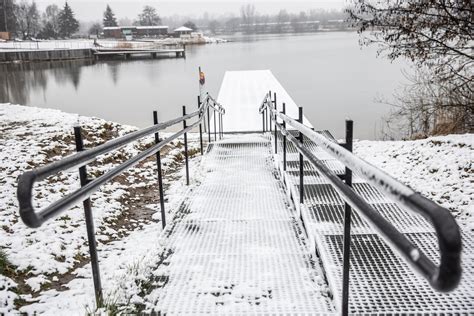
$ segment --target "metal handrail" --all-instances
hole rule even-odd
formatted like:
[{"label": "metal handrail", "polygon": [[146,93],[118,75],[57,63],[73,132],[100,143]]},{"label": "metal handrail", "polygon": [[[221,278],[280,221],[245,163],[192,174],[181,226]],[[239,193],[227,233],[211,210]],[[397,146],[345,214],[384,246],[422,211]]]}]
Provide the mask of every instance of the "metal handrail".
[{"label": "metal handrail", "polygon": [[[446,292],[455,289],[460,280],[462,271],[461,266],[461,254],[462,246],[460,230],[450,211],[436,204],[362,159],[356,156],[346,149],[335,142],[305,126],[301,123],[278,111],[272,106],[271,96],[267,94],[259,110],[261,114],[266,109],[270,110],[272,119],[280,130],[296,147],[334,187],[337,192],[343,197],[346,202],[359,211],[378,232],[383,236],[385,241],[392,246],[415,268],[427,279],[432,287],[440,291]],[[348,168],[355,172],[406,209],[410,211],[421,215],[433,225],[437,235],[440,255],[440,261],[439,265],[430,260],[423,252],[355,192],[352,188],[347,185],[306,147],[298,140],[283,126],[277,122],[278,118],[311,140]]]},{"label": "metal handrail", "polygon": [[[19,207],[20,217],[26,225],[32,228],[40,227],[46,221],[64,211],[71,206],[76,204],[86,199],[96,191],[104,184],[113,178],[144,159],[156,153],[167,144],[182,135],[190,131],[204,120],[204,113],[210,105],[208,102],[202,102],[197,111],[162,123],[157,124],[110,141],[94,148],[74,154],[70,156],[42,167],[23,173],[19,178],[17,190],[17,195],[19,202]],[[126,145],[132,142],[189,119],[196,117],[198,115],[198,120],[185,128],[116,167],[82,187],[48,206],[40,211],[36,211],[32,202],[32,192],[34,184],[56,173],[74,168],[82,167],[99,156],[110,152]]]},{"label": "metal handrail", "polygon": [[[221,114],[225,114],[225,110],[223,106],[219,103],[209,94],[207,94],[205,100],[210,101],[212,101],[213,105],[211,105],[211,107]],[[215,107],[216,105],[217,107],[217,108]]]}]

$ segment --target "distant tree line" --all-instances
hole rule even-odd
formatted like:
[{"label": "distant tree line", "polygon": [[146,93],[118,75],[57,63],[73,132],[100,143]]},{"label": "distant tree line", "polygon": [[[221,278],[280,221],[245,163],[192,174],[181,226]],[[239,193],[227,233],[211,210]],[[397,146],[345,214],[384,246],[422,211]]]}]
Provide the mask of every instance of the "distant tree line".
[{"label": "distant tree line", "polygon": [[[146,5],[134,20],[126,18],[118,20],[111,6],[107,5],[103,13],[102,21],[98,21],[88,25],[86,29],[90,35],[100,35],[105,27],[128,26],[132,25],[141,26],[153,26],[165,24],[171,27],[177,27],[183,25],[195,31],[200,29],[214,34],[242,32],[250,34],[255,33],[264,33],[303,32],[308,30],[305,23],[318,22],[323,27],[331,24],[331,22],[338,21],[335,27],[344,28],[348,26],[340,21],[347,19],[347,14],[342,11],[309,10],[296,13],[291,13],[283,9],[276,14],[260,14],[251,3],[241,7],[240,14],[236,15],[231,14],[211,17],[208,13],[204,13],[200,18],[191,19],[187,17],[174,16],[161,18],[156,8]],[[30,38],[52,39],[59,38],[68,38],[79,31],[79,22],[75,17],[71,7],[66,1],[62,9],[54,4],[47,6],[44,12],[40,13],[34,0],[0,0],[0,31],[11,32],[14,36],[25,39]],[[265,25],[272,25],[266,29]]]},{"label": "distant tree line", "polygon": [[14,0],[4,0],[0,4],[1,5],[0,18],[0,32],[9,32],[14,35],[23,39],[34,38],[68,38],[78,31],[79,27],[79,21],[75,18],[73,10],[66,1],[61,9],[55,4],[47,6],[44,12],[40,14],[35,1],[22,0],[18,2]]},{"label": "distant tree line", "polygon": [[[348,27],[346,20],[348,17],[347,12],[334,10],[330,11],[322,10],[317,10],[301,11],[297,13],[291,13],[284,9],[279,10],[279,12],[273,15],[267,14],[259,14],[253,4],[246,4],[241,7],[240,16],[229,20],[219,27],[225,32],[230,32],[241,31],[248,34],[255,33],[262,33],[269,32],[276,33],[293,32],[297,33],[316,29],[304,27],[307,25],[318,25],[321,27],[330,27],[338,29],[344,29]],[[212,21],[212,29],[215,30],[220,26],[216,21]]]}]

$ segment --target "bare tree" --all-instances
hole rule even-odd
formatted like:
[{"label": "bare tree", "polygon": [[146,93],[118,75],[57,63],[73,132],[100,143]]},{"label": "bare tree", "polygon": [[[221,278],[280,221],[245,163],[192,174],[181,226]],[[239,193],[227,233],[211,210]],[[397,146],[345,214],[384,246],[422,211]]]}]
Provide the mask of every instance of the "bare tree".
[{"label": "bare tree", "polygon": [[136,24],[143,26],[155,26],[160,24],[161,23],[161,19],[157,13],[155,8],[150,6],[146,5],[143,9],[142,13],[138,15],[138,21],[137,19]]},{"label": "bare tree", "polygon": [[252,4],[246,4],[241,7],[241,14],[242,24],[244,25],[244,29],[246,33],[252,33],[254,30],[254,26],[256,14],[256,10],[254,5]]},{"label": "bare tree", "polygon": [[35,37],[39,31],[40,25],[40,18],[38,10],[35,2],[30,2],[26,0],[22,0],[16,7],[16,14],[18,31],[19,31],[24,39],[31,37]]},{"label": "bare tree", "polygon": [[[385,54],[391,60],[403,57],[410,59],[424,75],[418,72],[413,83],[414,90],[410,91],[405,97],[399,100],[405,102],[404,109],[409,103],[411,113],[417,117],[426,116],[431,116],[431,120],[425,120],[425,127],[434,132],[439,124],[438,116],[443,116],[445,121],[452,117],[453,132],[461,131],[453,125],[463,126],[462,131],[472,130],[469,115],[472,115],[474,57],[472,47],[474,36],[472,31],[474,14],[470,0],[454,0],[450,1],[442,0],[402,0],[398,1],[378,0],[374,1],[366,0],[359,0],[354,2],[354,6],[346,11],[350,14],[349,20],[357,27],[360,33],[370,32],[368,36],[361,37],[361,44],[367,45],[375,43],[380,45],[379,53]],[[459,115],[460,110],[467,115]],[[460,122],[461,117],[464,121]]]}]

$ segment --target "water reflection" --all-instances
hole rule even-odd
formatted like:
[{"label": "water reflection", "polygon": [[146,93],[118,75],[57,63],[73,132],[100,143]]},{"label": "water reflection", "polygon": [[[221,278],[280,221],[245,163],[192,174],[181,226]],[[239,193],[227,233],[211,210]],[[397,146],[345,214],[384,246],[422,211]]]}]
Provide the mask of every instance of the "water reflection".
[{"label": "water reflection", "polygon": [[59,109],[67,112],[96,117],[145,128],[152,122],[152,111],[157,110],[161,121],[181,116],[183,104],[190,109],[197,107],[196,98],[199,92],[197,68],[201,66],[206,73],[206,90],[217,97],[225,72],[229,70],[244,70],[271,69],[273,73],[297,103],[304,108],[305,115],[315,127],[332,131],[336,137],[344,137],[344,121],[348,116],[356,122],[355,137],[366,139],[376,138],[381,118],[389,112],[389,106],[379,104],[373,101],[378,96],[390,97],[394,89],[404,82],[400,63],[391,63],[381,58],[376,58],[375,48],[360,50],[357,34],[341,32],[295,36],[287,35],[236,37],[228,44],[192,46],[187,48],[187,58],[104,61],[99,62],[81,61],[0,65],[0,101],[26,105]]},{"label": "water reflection", "polygon": [[7,102],[19,104],[30,104],[31,100],[31,96],[35,93],[41,92],[45,93],[51,80],[52,80],[58,85],[72,84],[76,91],[80,84],[82,71],[84,67],[95,65],[93,61],[83,61],[69,61],[53,62],[31,63],[6,64],[0,65],[0,102]]}]

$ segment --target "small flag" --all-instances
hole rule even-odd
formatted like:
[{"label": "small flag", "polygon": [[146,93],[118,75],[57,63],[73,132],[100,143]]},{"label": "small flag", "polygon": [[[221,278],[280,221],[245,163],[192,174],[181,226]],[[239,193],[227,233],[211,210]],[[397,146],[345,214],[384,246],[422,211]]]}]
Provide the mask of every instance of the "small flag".
[{"label": "small flag", "polygon": [[199,79],[200,85],[204,85],[205,83],[205,76],[204,72],[200,71],[200,81]]}]

